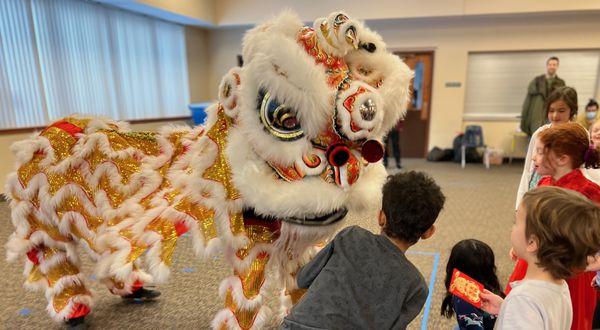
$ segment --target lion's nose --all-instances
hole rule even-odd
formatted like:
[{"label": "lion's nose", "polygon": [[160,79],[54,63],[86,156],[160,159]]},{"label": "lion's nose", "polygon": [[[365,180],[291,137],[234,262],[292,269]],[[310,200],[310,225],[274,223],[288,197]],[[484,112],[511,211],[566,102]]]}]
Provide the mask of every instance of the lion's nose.
[{"label": "lion's nose", "polygon": [[348,161],[350,157],[350,152],[349,148],[345,145],[341,144],[334,144],[328,148],[326,153],[328,161],[331,165],[338,167],[345,165]]}]

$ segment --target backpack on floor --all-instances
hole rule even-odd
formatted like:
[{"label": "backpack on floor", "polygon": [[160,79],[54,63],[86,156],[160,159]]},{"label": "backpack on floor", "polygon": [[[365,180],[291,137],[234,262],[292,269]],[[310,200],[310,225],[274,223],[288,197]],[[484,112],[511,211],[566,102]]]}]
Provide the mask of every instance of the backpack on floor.
[{"label": "backpack on floor", "polygon": [[430,161],[437,162],[448,161],[452,161],[454,156],[454,153],[453,149],[442,149],[438,147],[434,147],[428,154],[427,156],[427,160]]}]

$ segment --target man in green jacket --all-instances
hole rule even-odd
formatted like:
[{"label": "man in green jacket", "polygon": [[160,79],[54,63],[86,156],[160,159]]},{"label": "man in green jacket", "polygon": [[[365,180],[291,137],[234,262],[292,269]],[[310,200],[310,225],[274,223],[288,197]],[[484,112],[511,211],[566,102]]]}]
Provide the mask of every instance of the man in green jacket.
[{"label": "man in green jacket", "polygon": [[565,86],[565,81],[557,76],[556,72],[559,66],[559,59],[553,56],[548,59],[546,65],[547,69],[547,73],[536,77],[529,84],[526,97],[523,105],[520,128],[524,132],[529,136],[530,136],[541,126],[547,122],[546,114],[544,110],[544,104],[546,99],[552,91],[559,87]]}]

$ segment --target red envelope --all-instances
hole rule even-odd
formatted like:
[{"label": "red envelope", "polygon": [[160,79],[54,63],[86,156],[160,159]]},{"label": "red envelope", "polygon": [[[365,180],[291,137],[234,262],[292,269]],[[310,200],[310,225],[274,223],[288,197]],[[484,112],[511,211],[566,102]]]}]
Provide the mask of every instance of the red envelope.
[{"label": "red envelope", "polygon": [[481,303],[480,293],[482,293],[484,289],[484,286],[472,278],[456,269],[454,269],[450,285],[449,292],[476,307],[481,308]]}]

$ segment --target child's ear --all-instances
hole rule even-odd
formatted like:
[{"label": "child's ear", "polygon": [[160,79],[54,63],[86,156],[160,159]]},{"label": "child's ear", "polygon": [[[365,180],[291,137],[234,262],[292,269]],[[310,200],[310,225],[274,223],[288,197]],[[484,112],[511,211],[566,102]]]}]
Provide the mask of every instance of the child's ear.
[{"label": "child's ear", "polygon": [[435,225],[432,225],[429,229],[422,234],[421,239],[427,239],[431,237],[435,233],[436,229]]},{"label": "child's ear", "polygon": [[565,154],[562,155],[557,157],[557,161],[558,165],[562,167],[563,166],[570,165],[571,163],[571,157]]},{"label": "child's ear", "polygon": [[531,235],[527,240],[527,244],[526,251],[530,253],[536,253],[538,249],[538,240],[536,236],[535,235]]},{"label": "child's ear", "polygon": [[378,223],[380,227],[384,228],[387,222],[387,219],[383,210],[380,210],[378,218]]}]

